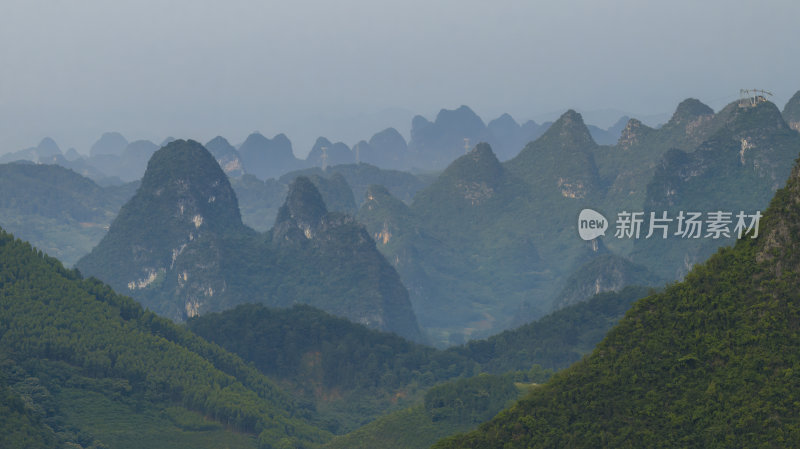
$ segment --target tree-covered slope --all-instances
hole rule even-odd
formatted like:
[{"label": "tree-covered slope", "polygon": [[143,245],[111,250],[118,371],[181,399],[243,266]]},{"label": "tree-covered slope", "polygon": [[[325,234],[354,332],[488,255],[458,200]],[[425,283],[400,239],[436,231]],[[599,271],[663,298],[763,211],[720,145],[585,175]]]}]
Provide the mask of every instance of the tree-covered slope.
[{"label": "tree-covered slope", "polygon": [[455,354],[444,354],[430,347],[411,342],[396,335],[380,332],[331,315],[306,305],[299,305],[286,309],[272,309],[257,305],[244,305],[225,312],[203,315],[187,321],[190,330],[251,362],[262,372],[275,379],[296,395],[314,403],[331,431],[344,433],[364,424],[389,410],[408,404],[437,382],[474,373],[477,366],[465,357]]},{"label": "tree-covered slope", "polygon": [[427,391],[423,398],[410,407],[388,414],[346,435],[336,437],[323,447],[327,449],[363,449],[382,448],[405,449],[421,449],[426,448],[443,437],[475,428],[478,424],[491,418],[505,406],[520,396],[531,386],[527,383],[516,383],[515,380],[525,380],[525,373],[510,373],[504,376],[483,374],[470,378],[460,379],[434,387]]},{"label": "tree-covered slope", "polygon": [[550,370],[560,370],[566,368],[593,350],[596,344],[601,341],[607,332],[621,319],[636,300],[647,295],[651,290],[645,287],[629,286],[618,292],[607,292],[598,294],[586,301],[565,307],[528,324],[495,335],[483,340],[473,340],[461,346],[450,348],[446,351],[461,355],[479,364],[483,371],[495,374],[500,374],[511,371],[527,371],[535,364]]},{"label": "tree-covered slope", "polygon": [[[76,443],[86,447],[102,443],[115,447],[131,447],[151,440],[148,429],[173,439],[176,448],[201,440],[195,432],[205,432],[209,440],[194,447],[236,443],[240,447],[276,447],[280,444],[307,446],[326,440],[326,433],[307,423],[291,398],[260,373],[235,356],[144,309],[129,298],[118,295],[96,280],[82,280],[78,272],[64,269],[60,263],[0,230],[0,369],[5,386],[1,389],[8,398],[5,414],[19,421],[31,415],[48,427],[59,441]],[[169,426],[156,425],[159,416],[169,416],[176,424]],[[147,421],[154,428],[132,428],[126,423]],[[23,400],[26,412],[20,413],[15,395]],[[163,440],[149,447],[170,447]]]},{"label": "tree-covered slope", "polygon": [[4,374],[0,371],[0,447],[7,448],[27,448],[34,449],[59,447],[63,445],[56,436],[54,431],[43,423],[41,417],[36,415],[33,411],[26,407],[26,403],[22,397],[8,386]]},{"label": "tree-covered slope", "polygon": [[117,187],[100,187],[92,181],[68,169],[55,165],[20,163],[0,164],[0,225],[70,266],[99,242],[121,207],[133,194],[135,187],[128,185]]},{"label": "tree-covered slope", "polygon": [[475,432],[438,443],[436,448],[599,447],[790,447],[800,445],[800,414],[796,405],[800,388],[800,334],[797,327],[800,320],[800,206],[800,170],[795,167],[786,186],[777,192],[763,218],[758,239],[744,238],[732,248],[722,249],[705,263],[696,266],[682,282],[667,287],[665,291],[639,301],[586,359],[563,372]]},{"label": "tree-covered slope", "polygon": [[539,376],[568,366],[583,357],[625,313],[633,301],[646,295],[649,289],[641,287],[629,287],[617,293],[609,292],[598,295],[585,302],[566,307],[539,320],[489,338],[442,351],[408,341],[397,336],[376,331],[330,315],[308,306],[296,306],[289,309],[272,309],[257,305],[244,305],[228,311],[200,316],[186,322],[190,330],[240,356],[296,394],[315,404],[330,431],[344,433],[364,424],[389,411],[415,403],[428,388],[447,380],[472,376],[482,372],[500,375],[511,371],[530,372],[534,366]]}]

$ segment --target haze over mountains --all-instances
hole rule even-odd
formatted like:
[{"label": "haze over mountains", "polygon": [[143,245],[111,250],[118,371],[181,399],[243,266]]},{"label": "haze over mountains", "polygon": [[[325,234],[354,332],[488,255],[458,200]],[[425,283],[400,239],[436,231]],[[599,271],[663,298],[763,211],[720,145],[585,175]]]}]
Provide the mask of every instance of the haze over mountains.
[{"label": "haze over mountains", "polygon": [[[442,109],[432,123],[421,116],[415,116],[411,124],[411,140],[407,141],[395,128],[388,128],[376,133],[367,140],[361,140],[350,146],[342,142],[332,142],[320,136],[303,159],[298,158],[290,140],[284,133],[269,139],[256,131],[236,146],[220,135],[206,143],[206,147],[214,154],[225,172],[233,178],[249,173],[262,180],[277,178],[290,171],[313,167],[329,166],[363,162],[386,169],[417,170],[428,171],[441,169],[467,149],[480,141],[487,141],[495,147],[500,158],[504,160],[513,156],[528,142],[539,136],[550,125],[528,121],[520,125],[507,113],[485,124],[467,105],[453,110]],[[50,138],[44,138],[37,146],[17,151],[6,150],[0,157],[0,162],[24,160],[40,163],[55,163],[69,168],[102,184],[129,182],[142,178],[148,158],[160,147],[174,139],[168,137],[159,145],[146,140],[128,141],[118,132],[106,132],[92,145],[86,156],[71,148],[65,152]],[[594,126],[590,128],[599,143],[615,142],[621,128],[618,123],[606,130]]]},{"label": "haze over mountains", "polygon": [[[580,114],[570,109],[507,159],[496,156],[529,137],[506,115],[486,125],[466,107],[443,112],[433,121],[415,118],[417,139],[407,143],[392,129],[359,143],[358,155],[345,145],[320,138],[314,154],[326,168],[302,166],[286,137],[251,135],[238,149],[221,136],[207,143],[169,139],[159,148],[109,133],[94,146],[89,160],[115,167],[123,153],[130,168],[150,152],[142,180],[103,187],[65,167],[27,162],[1,165],[0,226],[15,227],[69,258],[86,250],[73,271],[3,232],[0,244],[0,417],[21,431],[3,430],[0,440],[37,447],[127,445],[141,428],[157,447],[426,447],[443,437],[475,428],[525,393],[528,397],[475,432],[439,443],[441,447],[651,445],[752,446],[764,441],[797,442],[792,353],[796,282],[795,233],[797,168],[788,173],[800,150],[798,94],[781,111],[769,101],[731,104],[716,112],[696,99],[683,100],[665,126],[653,129],[632,118],[616,125],[620,135],[615,144],[602,144]],[[764,211],[759,236],[731,237],[684,239],[671,227],[669,238],[647,239],[648,216],[640,239],[616,234],[620,211],[676,215],[681,211]],[[360,161],[383,145],[406,157],[393,160],[411,167],[419,157],[444,166],[442,172],[416,173],[382,168]],[[578,213],[586,207],[601,212],[610,222],[605,236],[586,242],[578,236]],[[54,142],[46,139],[35,152],[60,158]],[[592,355],[540,386],[552,374],[594,351]],[[685,277],[659,293],[650,288]],[[464,149],[466,134],[483,141]],[[262,168],[265,180],[247,170],[248,165]],[[121,297],[100,281],[142,303]]]},{"label": "haze over mountains", "polygon": [[[638,301],[622,321],[586,359],[557,376],[545,386],[532,390],[528,397],[475,432],[439,443],[435,448],[478,447],[492,448],[632,446],[637,447],[751,447],[763,445],[795,446],[799,440],[800,415],[790,402],[797,399],[797,381],[793,368],[797,366],[798,342],[796,327],[798,316],[798,204],[800,200],[800,167],[795,165],[784,187],[776,193],[764,215],[764,223],[756,240],[754,232],[693,268],[683,282],[671,285],[663,292]],[[766,105],[764,110],[748,113],[769,114],[774,106]]]},{"label": "haze over mountains", "polygon": [[[386,130],[359,144],[359,154],[369,155],[372,148],[384,145],[410,157],[456,157],[440,175],[419,175],[383,169],[361,162],[292,171],[279,178],[261,179],[246,172],[247,154],[253,166],[276,172],[301,165],[284,134],[269,139],[254,132],[238,149],[220,136],[206,144],[236,194],[238,219],[221,219],[229,233],[237,234],[243,223],[263,234],[274,226],[295,176],[307,176],[329,210],[358,216],[384,256],[400,275],[418,319],[431,342],[444,346],[491,334],[545,315],[557,304],[568,304],[607,289],[617,290],[633,279],[653,285],[682,276],[688,268],[729,240],[624,239],[607,237],[588,244],[575,237],[575,216],[583,207],[595,208],[610,218],[625,210],[656,211],[659,207],[673,215],[681,208],[728,208],[751,212],[763,207],[794,157],[797,135],[775,106],[768,102],[744,109],[733,103],[717,113],[696,99],[681,101],[669,122],[654,130],[633,118],[626,123],[616,145],[598,145],[578,113],[567,111],[514,157],[502,164],[491,144],[480,144],[463,156],[463,133],[508,141],[524,138],[523,129],[533,130],[533,124],[518,126],[506,115],[486,125],[467,107],[441,112],[433,123],[417,116],[415,137],[407,146],[395,130]],[[129,184],[116,192],[110,187],[98,188],[111,208],[102,218],[73,219],[61,234],[43,233],[18,217],[34,217],[37,212],[9,206],[5,225],[74,261],[96,244],[115,213],[139,185]],[[95,158],[105,157],[121,150],[127,154],[147,154],[154,147],[125,141],[121,135],[108,133],[92,149]],[[127,279],[116,288],[154,278],[168,263],[147,263],[138,277]],[[320,138],[316,149],[334,159],[346,146]],[[620,260],[611,265],[592,264],[592,259],[609,253]],[[701,189],[721,185],[744,191],[731,194]],[[798,100],[796,95],[783,109],[790,121]],[[53,142],[44,140],[41,152],[54,153]],[[582,279],[568,294],[564,290],[570,279]],[[181,317],[186,304],[164,314]],[[219,294],[222,285],[208,285],[202,288]],[[59,250],[69,238],[76,244],[72,249]],[[657,192],[673,192],[666,203]],[[666,182],[680,182],[680,188],[661,186]],[[83,232],[82,241],[70,238]],[[15,195],[29,194],[17,187]],[[63,182],[58,188],[74,189]]]}]

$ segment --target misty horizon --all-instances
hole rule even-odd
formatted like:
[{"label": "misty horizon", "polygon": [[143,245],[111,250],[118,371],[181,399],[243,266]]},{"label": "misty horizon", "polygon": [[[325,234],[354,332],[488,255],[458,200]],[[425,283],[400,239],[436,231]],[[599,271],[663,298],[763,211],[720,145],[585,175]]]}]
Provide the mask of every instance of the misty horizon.
[{"label": "misty horizon", "polygon": [[117,131],[130,140],[146,139],[158,143],[168,136],[206,141],[220,134],[236,145],[254,131],[270,137],[283,132],[291,139],[296,156],[305,156],[319,135],[351,145],[385,128],[394,127],[408,139],[411,117],[419,114],[433,121],[438,111],[467,105],[486,122],[509,112],[518,123],[549,121],[571,108],[583,113],[585,122],[605,129],[624,114],[656,126],[685,98],[696,98],[716,110],[737,99],[740,88],[763,88],[776,94],[770,99],[780,107],[798,90],[795,21],[800,9],[796,2],[773,0],[758,5],[741,2],[676,2],[655,5],[621,1],[603,4],[582,0],[543,5],[509,0],[494,3],[442,1],[370,2],[350,0],[333,4],[311,1],[300,4],[261,4],[241,0],[230,2],[84,2],[80,4],[7,1],[0,28],[0,154],[35,146],[43,137],[52,137],[64,151],[72,147],[84,154],[103,132]]}]

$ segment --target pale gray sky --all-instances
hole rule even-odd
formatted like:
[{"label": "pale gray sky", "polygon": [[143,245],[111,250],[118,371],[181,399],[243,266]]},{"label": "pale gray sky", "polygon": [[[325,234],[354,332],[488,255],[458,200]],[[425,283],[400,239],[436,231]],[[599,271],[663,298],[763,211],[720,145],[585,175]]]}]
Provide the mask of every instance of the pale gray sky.
[{"label": "pale gray sky", "polygon": [[508,111],[519,121],[552,117],[569,108],[586,111],[612,109],[640,116],[671,112],[682,99],[695,96],[716,109],[737,98],[740,87],[771,89],[780,108],[800,86],[800,2],[793,0],[738,1],[734,0],[609,1],[593,0],[530,1],[416,0],[392,1],[369,0],[221,1],[195,0],[0,0],[0,153],[35,145],[44,136],[52,136],[64,150],[72,146],[84,153],[103,131],[119,131],[130,140],[145,138],[158,142],[167,136],[207,140],[219,134],[238,144],[255,129],[268,136],[286,131],[299,155],[305,155],[318,134],[351,144],[391,124],[407,135],[412,113],[433,119],[438,109],[470,105],[486,122]]}]

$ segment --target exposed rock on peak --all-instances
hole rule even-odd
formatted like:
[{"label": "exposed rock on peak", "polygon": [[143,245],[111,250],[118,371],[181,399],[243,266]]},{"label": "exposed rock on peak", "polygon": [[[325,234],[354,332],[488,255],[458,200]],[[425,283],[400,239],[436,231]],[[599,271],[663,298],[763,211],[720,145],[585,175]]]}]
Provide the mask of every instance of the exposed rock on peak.
[{"label": "exposed rock on peak", "polygon": [[449,166],[442,176],[457,178],[462,181],[487,183],[489,185],[496,185],[503,172],[502,166],[492,150],[491,146],[485,142],[481,142],[466,154],[457,159]]},{"label": "exposed rock on peak", "polygon": [[733,103],[724,109],[731,111],[726,117],[726,126],[738,137],[743,134],[751,133],[755,130],[762,134],[766,132],[773,132],[787,129],[788,127],[782,116],[780,111],[774,103],[767,101],[748,107],[740,107],[737,103]]},{"label": "exposed rock on peak", "polygon": [[286,200],[278,213],[273,233],[273,240],[277,242],[285,240],[295,240],[301,236],[309,239],[313,237],[325,216],[328,212],[321,195],[310,179],[304,176],[298,176],[290,185]]},{"label": "exposed rock on peak", "polygon": [[[249,233],[241,221],[236,197],[226,177],[211,154],[200,144],[194,141],[176,140],[154,153],[149,162],[140,187],[132,199],[123,207],[106,235],[90,254],[81,259],[77,265],[84,273],[95,276],[111,284],[115,289],[134,295],[152,309],[175,320],[195,315],[207,307],[211,297],[225,291],[225,283],[220,274],[220,251],[225,245],[220,242],[226,236]],[[165,301],[160,295],[173,298]]]},{"label": "exposed rock on peak", "polygon": [[[242,224],[236,199],[227,178],[212,155],[196,141],[175,141],[153,154],[138,192],[123,208],[100,244],[77,264],[83,273],[98,277],[139,300],[152,310],[176,320],[225,309],[244,302],[258,302],[282,308],[301,301],[374,328],[395,332],[418,341],[422,339],[407,293],[394,270],[379,253],[367,232],[349,215],[327,211],[319,192],[311,180],[303,176],[293,182],[286,202],[280,212],[271,236],[281,244],[274,245],[268,234],[258,234]],[[343,177],[327,181],[333,185],[347,184]]]},{"label": "exposed rock on peak", "polygon": [[648,286],[655,286],[661,284],[661,279],[649,272],[644,266],[636,264],[623,257],[607,253],[594,258],[583,265],[565,281],[564,287],[554,301],[553,306],[555,310],[563,308],[576,303],[586,301],[597,294],[609,291],[618,291],[629,285]]},{"label": "exposed rock on peak", "polygon": [[232,177],[241,177],[244,173],[242,162],[238,151],[223,137],[218,136],[206,143],[205,147],[210,151],[226,174]]},{"label": "exposed rock on peak", "polygon": [[200,143],[193,141],[176,140],[154,153],[149,162],[139,190],[135,198],[149,196],[148,202],[155,201],[147,207],[159,207],[165,212],[175,210],[173,217],[193,217],[198,214],[205,216],[204,223],[211,228],[221,231],[229,227],[238,227],[242,225],[236,196],[226,176],[212,155]]},{"label": "exposed rock on peak", "polygon": [[484,204],[496,196],[497,189],[501,187],[504,174],[504,170],[488,143],[479,143],[471,151],[452,162],[432,185],[423,191],[415,201],[425,204],[429,203],[437,204],[451,203],[451,206],[460,208],[462,204],[477,206]]},{"label": "exposed rock on peak", "polygon": [[795,131],[800,131],[800,91],[797,91],[786,104],[783,110],[782,115],[784,119],[791,128],[797,130]]},{"label": "exposed rock on peak", "polygon": [[[747,212],[761,210],[787,177],[800,147],[800,135],[787,127],[774,103],[763,102],[751,107],[740,107],[737,102],[725,107],[714,119],[715,132],[692,152],[673,149],[664,154],[648,186],[644,206],[645,212],[669,211],[673,214],[683,210]],[[695,264],[709,257],[720,245],[733,242],[735,237],[703,240],[693,242],[688,240],[643,239],[634,241],[633,260],[647,264],[650,269],[665,278],[680,278]]]},{"label": "exposed rock on peak", "polygon": [[627,150],[637,145],[652,134],[656,130],[654,130],[636,119],[630,119],[625,127],[622,131],[617,144],[622,150]]},{"label": "exposed rock on peak", "polygon": [[685,126],[689,123],[696,120],[701,117],[714,115],[714,110],[697,99],[689,98],[680,103],[676,109],[676,110],[667,124],[668,125],[676,126],[681,125]]},{"label": "exposed rock on peak", "polygon": [[[359,285],[370,286],[362,292],[362,302],[346,304],[339,299],[323,298],[318,306],[324,309],[374,328],[391,331],[419,341],[421,336],[406,290],[396,272],[377,250],[375,242],[363,226],[357,223],[352,216],[336,212],[328,212],[319,192],[309,178],[301,176],[292,181],[286,201],[279,212],[272,234],[276,248],[280,253],[297,255],[313,264],[310,268],[322,275],[337,279],[347,278]],[[352,268],[356,263],[361,265],[358,269]],[[345,287],[352,290],[354,284]]]},{"label": "exposed rock on peak", "polygon": [[550,191],[554,189],[562,196],[568,198],[582,199],[595,192],[599,181],[599,177],[593,154],[597,146],[592,137],[580,114],[570,109],[565,113],[537,140],[528,144],[517,157],[506,163],[508,169],[523,179],[527,180],[534,189],[544,188]]},{"label": "exposed rock on peak", "polygon": [[594,141],[588,128],[584,122],[581,115],[574,110],[570,109],[561,116],[557,121],[552,124],[536,142],[550,146],[552,150],[573,151],[582,151],[588,148],[592,148],[597,145]]},{"label": "exposed rock on peak", "polygon": [[364,203],[362,207],[371,210],[382,206],[384,202],[391,201],[396,204],[403,204],[407,210],[408,207],[401,201],[393,197],[386,187],[382,185],[377,185],[373,184],[368,187],[366,191]]}]

